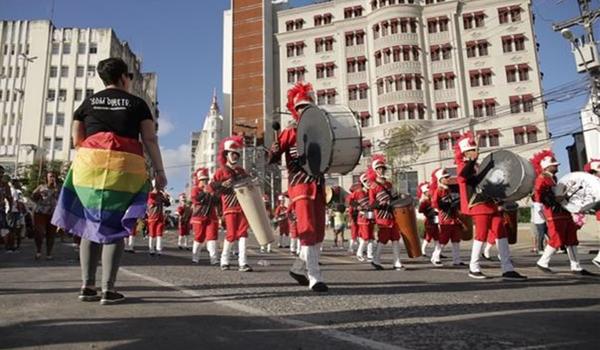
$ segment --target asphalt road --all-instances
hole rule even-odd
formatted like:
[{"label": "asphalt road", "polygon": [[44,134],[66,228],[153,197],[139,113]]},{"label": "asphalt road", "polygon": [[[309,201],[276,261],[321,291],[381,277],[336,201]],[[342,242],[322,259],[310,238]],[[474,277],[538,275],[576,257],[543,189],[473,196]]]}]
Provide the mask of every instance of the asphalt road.
[{"label": "asphalt road", "polygon": [[[579,277],[569,274],[567,255],[557,255],[551,262],[557,273],[547,276],[533,267],[537,256],[524,245],[513,246],[513,260],[518,271],[529,276],[528,282],[503,282],[500,278],[499,261],[485,262],[483,271],[494,277],[483,281],[469,279],[465,268],[433,268],[426,258],[412,259],[404,258],[405,271],[377,271],[325,243],[322,269],[331,292],[325,294],[315,294],[296,284],[286,275],[293,258],[285,251],[259,255],[256,246],[251,246],[250,261],[256,272],[223,271],[209,265],[205,250],[199,265],[191,265],[191,252],[174,249],[172,232],[165,253],[161,258],[146,255],[140,239],[137,254],[125,254],[116,286],[128,298],[124,304],[105,306],[77,301],[80,278],[77,256],[70,245],[58,243],[54,261],[33,261],[33,246],[28,240],[20,253],[0,253],[0,349],[30,349],[39,348],[62,349],[177,349],[192,346],[199,349],[541,349],[549,348],[597,349],[600,338],[600,277]],[[580,255],[583,265],[591,271],[600,272],[590,261],[592,257],[582,247]],[[469,257],[470,241],[463,244],[463,261]],[[383,260],[390,267],[391,252],[388,248]],[[582,242],[591,249],[597,248],[597,242]],[[270,266],[258,266],[258,260],[267,260]]]}]

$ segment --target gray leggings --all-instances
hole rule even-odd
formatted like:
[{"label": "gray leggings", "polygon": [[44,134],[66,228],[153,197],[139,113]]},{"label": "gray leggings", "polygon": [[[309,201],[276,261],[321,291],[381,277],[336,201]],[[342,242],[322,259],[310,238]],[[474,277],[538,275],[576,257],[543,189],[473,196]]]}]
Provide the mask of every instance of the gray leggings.
[{"label": "gray leggings", "polygon": [[80,263],[81,267],[83,284],[87,287],[91,287],[95,286],[97,265],[101,255],[102,263],[102,291],[105,292],[109,290],[113,291],[121,258],[124,248],[124,241],[122,240],[112,244],[101,244],[90,241],[82,238],[80,246]]}]

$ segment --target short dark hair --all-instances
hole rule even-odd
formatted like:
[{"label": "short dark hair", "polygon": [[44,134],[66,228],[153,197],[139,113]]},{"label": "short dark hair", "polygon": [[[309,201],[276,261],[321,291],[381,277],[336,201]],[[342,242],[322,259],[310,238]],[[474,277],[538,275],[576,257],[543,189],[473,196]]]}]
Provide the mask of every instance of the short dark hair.
[{"label": "short dark hair", "polygon": [[118,83],[122,75],[128,73],[128,67],[126,63],[120,58],[115,57],[111,57],[100,61],[97,67],[97,71],[105,86]]}]

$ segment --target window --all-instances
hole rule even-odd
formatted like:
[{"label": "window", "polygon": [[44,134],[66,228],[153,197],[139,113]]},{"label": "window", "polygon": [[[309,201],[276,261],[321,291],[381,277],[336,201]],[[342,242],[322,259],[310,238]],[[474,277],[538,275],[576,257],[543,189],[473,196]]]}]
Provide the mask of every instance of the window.
[{"label": "window", "polygon": [[478,45],[479,56],[487,56],[488,54],[488,50],[489,42],[488,44],[487,40],[481,40],[480,42],[479,40],[477,47]]},{"label": "window", "polygon": [[495,116],[496,114],[496,109],[495,107],[496,103],[495,99],[491,98],[492,99],[486,99],[485,102],[485,110],[486,116]]},{"label": "window", "polygon": [[378,51],[376,52],[375,53],[375,63],[376,67],[380,66],[382,62],[381,57],[381,53],[382,52]]},{"label": "window", "polygon": [[324,105],[326,101],[326,95],[323,91],[317,93],[317,104],[320,105]]},{"label": "window", "polygon": [[451,58],[451,48],[450,44],[445,44],[442,48],[442,57],[445,61],[446,60]]},{"label": "window", "polygon": [[437,21],[434,19],[429,19],[427,24],[428,26],[428,33],[432,34],[437,32]]},{"label": "window", "polygon": [[516,71],[517,71],[514,65],[509,65],[511,66],[505,66],[507,82],[509,83],[514,82],[516,82]]},{"label": "window", "polygon": [[314,26],[320,26],[322,24],[323,18],[321,15],[315,15],[314,18]]},{"label": "window", "polygon": [[332,51],[333,49],[333,37],[329,37],[325,38],[325,51]]},{"label": "window", "polygon": [[56,66],[51,66],[50,69],[49,76],[52,77],[57,77],[58,73],[58,67]]},{"label": "window", "polygon": [[488,130],[488,136],[489,146],[491,147],[495,147],[499,146],[499,133],[498,129],[490,129],[492,130]]},{"label": "window", "polygon": [[527,137],[527,142],[530,143],[534,143],[538,141],[537,135],[537,131],[538,131],[537,127],[533,125],[529,125],[526,127]]},{"label": "window", "polygon": [[86,44],[84,43],[78,43],[78,51],[77,49],[78,54],[85,54],[86,52]]},{"label": "window", "polygon": [[485,131],[477,131],[477,141],[478,147],[482,148],[487,147],[487,132]]},{"label": "window", "polygon": [[405,80],[405,86],[406,90],[412,90],[412,77],[411,75],[407,75],[404,80]]},{"label": "window", "polygon": [[484,27],[485,23],[484,24],[485,16],[484,12],[477,12],[474,14],[475,26],[475,27],[479,28]]},{"label": "window", "polygon": [[293,31],[294,29],[294,22],[292,21],[287,21],[286,24],[286,31]]},{"label": "window", "polygon": [[48,90],[47,99],[49,101],[54,101],[56,98],[56,91],[54,89],[50,89]]},{"label": "window", "polygon": [[87,98],[93,95],[94,94],[94,90],[92,89],[86,89],[85,98]]},{"label": "window", "polygon": [[519,64],[518,66],[519,80],[522,81],[528,81],[529,79],[529,66],[526,64]]},{"label": "window", "polygon": [[85,67],[83,66],[77,66],[76,69],[76,77],[83,77],[84,75]]},{"label": "window", "polygon": [[521,19],[521,10],[522,10],[520,6],[516,5],[517,6],[512,6],[510,10],[511,21],[513,22],[520,21]]},{"label": "window", "polygon": [[95,76],[95,73],[96,67],[92,65],[88,65],[90,66],[87,66],[87,72],[88,76]]},{"label": "window", "polygon": [[334,75],[335,65],[332,63],[328,63],[330,64],[326,65],[326,76],[329,77],[334,77]]},{"label": "window", "polygon": [[63,43],[63,48],[62,53],[65,54],[70,54],[71,52],[71,43]]},{"label": "window", "polygon": [[470,58],[475,57],[476,55],[476,47],[475,42],[467,42],[466,45],[467,45],[466,49],[467,57]]},{"label": "window", "polygon": [[367,90],[368,88],[366,84],[361,84],[359,87],[359,99],[362,100],[367,99]]},{"label": "window", "polygon": [[357,88],[355,87],[349,87],[348,90],[348,96],[349,101],[353,101],[357,99]]},{"label": "window", "polygon": [[515,35],[514,38],[515,47],[515,51],[521,51],[525,50],[525,37],[522,35]]},{"label": "window", "polygon": [[449,119],[453,119],[458,118],[458,105],[454,102],[450,102],[452,103],[448,103],[448,117]]},{"label": "window", "polygon": [[446,104],[444,103],[437,103],[436,106],[436,117],[438,120],[445,119]]},{"label": "window", "polygon": [[510,96],[509,98],[510,106],[510,110],[512,114],[519,113],[520,113],[520,104],[521,100],[519,96]]},{"label": "window", "polygon": [[455,85],[454,81],[455,77],[454,73],[446,73],[445,78],[445,85],[446,89],[452,89],[456,86]]},{"label": "window", "polygon": [[0,101],[2,101],[3,94],[3,90],[0,90]]},{"label": "window", "polygon": [[365,33],[362,31],[360,31],[356,33],[356,45],[363,45],[364,43],[364,39]]},{"label": "window", "polygon": [[443,87],[443,79],[441,75],[442,74],[434,74],[433,80],[434,90],[441,90]]},{"label": "window", "polygon": [[477,101],[473,101],[473,115],[476,119],[477,118],[483,117],[483,102],[480,100],[475,100]]},{"label": "window", "polygon": [[97,52],[97,43],[90,43],[89,48],[89,54],[96,54]]},{"label": "window", "polygon": [[430,47],[431,61],[436,61],[440,60],[440,47],[438,46],[432,46]]},{"label": "window", "polygon": [[9,101],[10,99],[10,90],[6,90],[5,95],[5,101]]},{"label": "window", "polygon": [[507,8],[500,8],[499,7],[498,12],[499,23],[502,24],[508,23],[509,16],[509,12]]},{"label": "window", "polygon": [[350,73],[354,73],[355,71],[355,60],[353,59],[348,59],[347,64],[347,72]]},{"label": "window", "polygon": [[440,151],[449,150],[450,146],[450,139],[447,133],[441,133],[443,134],[438,134],[439,143],[439,147]]},{"label": "window", "polygon": [[421,90],[422,88],[422,83],[421,76],[417,75],[416,74],[414,78],[415,80],[415,89],[417,90]]},{"label": "window", "polygon": [[287,75],[287,82],[290,83],[295,83],[296,81],[296,74],[295,69],[292,68],[288,70]]},{"label": "window", "polygon": [[82,100],[82,90],[80,89],[76,89],[74,93],[74,97],[75,101],[79,101]]},{"label": "window", "polygon": [[287,57],[293,57],[295,53],[295,48],[293,44],[288,44],[287,47]]},{"label": "window", "polygon": [[68,74],[69,70],[68,66],[62,66],[61,69],[61,77],[66,78],[68,77]]},{"label": "window", "polygon": [[65,118],[64,113],[58,113],[56,119],[56,125],[63,126],[64,126],[64,122]]},{"label": "window", "polygon": [[511,36],[506,36],[502,37],[503,52],[506,53],[512,52],[512,41],[513,41]]},{"label": "window", "polygon": [[299,81],[304,81],[305,77],[305,68],[303,67],[301,67],[296,69],[297,79]]},{"label": "window", "polygon": [[515,127],[513,128],[514,138],[515,144],[520,145],[526,144],[525,143],[525,128],[523,127]]},{"label": "window", "polygon": [[323,64],[318,64],[316,67],[316,75],[317,79],[319,79],[324,78],[324,74],[325,68]]},{"label": "window", "polygon": [[53,42],[51,48],[51,53],[54,55],[59,54],[59,47],[60,49],[59,43]]},{"label": "window", "polygon": [[378,39],[379,37],[379,31],[380,27],[379,24],[375,24],[373,27],[373,37],[374,39]]},{"label": "window", "polygon": [[471,87],[478,87],[479,85],[479,80],[480,74],[478,70],[473,70],[469,72],[470,76],[470,83]]},{"label": "window", "polygon": [[50,126],[53,125],[53,115],[49,113],[45,115],[45,124],[46,126]]},{"label": "window", "polygon": [[15,72],[15,78],[18,78],[20,75],[20,67],[16,67]]},{"label": "window", "polygon": [[353,10],[350,6],[349,8],[345,8],[344,11],[344,18],[347,19],[352,18],[353,14]]},{"label": "window", "polygon": [[315,52],[318,53],[323,51],[323,47],[324,41],[322,38],[319,38],[315,39]]},{"label": "window", "polygon": [[59,92],[59,100],[61,101],[65,101],[66,99],[67,92],[66,89],[60,89]]},{"label": "window", "polygon": [[448,25],[449,19],[447,18],[441,18],[438,23],[439,23],[439,31],[442,32],[447,32],[448,30]]},{"label": "window", "polygon": [[523,108],[523,112],[531,112],[534,110],[533,103],[533,97],[531,94],[527,94],[522,96]]},{"label": "window", "polygon": [[305,45],[304,42],[298,42],[295,47],[296,49],[296,56],[300,56],[304,55],[304,49]]},{"label": "window", "polygon": [[61,151],[63,147],[63,139],[61,138],[56,138],[54,144],[54,150]]},{"label": "window", "polygon": [[366,69],[366,58],[364,57],[359,57],[359,58],[357,62],[357,71],[362,72],[364,72]]},{"label": "window", "polygon": [[384,89],[383,88],[384,86],[383,79],[379,79],[377,82],[377,91],[378,95],[380,95],[384,93]]},{"label": "window", "polygon": [[481,71],[482,85],[484,86],[488,86],[492,85],[492,73],[491,69],[482,69]]},{"label": "window", "polygon": [[327,104],[335,104],[336,102],[336,97],[337,93],[334,91],[329,91],[327,97]]},{"label": "window", "polygon": [[347,47],[355,45],[354,44],[354,33],[346,33],[345,38],[345,43]]}]

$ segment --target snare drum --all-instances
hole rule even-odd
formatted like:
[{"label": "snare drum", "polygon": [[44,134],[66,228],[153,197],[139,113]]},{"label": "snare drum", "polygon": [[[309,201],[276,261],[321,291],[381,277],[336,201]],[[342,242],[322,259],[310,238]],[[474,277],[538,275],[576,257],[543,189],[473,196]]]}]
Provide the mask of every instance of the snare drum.
[{"label": "snare drum", "polygon": [[353,170],[358,163],[362,153],[362,132],[357,118],[349,108],[339,105],[328,105],[318,106],[312,105],[303,111],[297,130],[297,146],[298,156],[302,162],[302,167],[309,175],[320,176],[326,173],[333,173],[346,174]]},{"label": "snare drum", "polygon": [[420,257],[422,253],[420,246],[420,240],[418,234],[417,228],[416,211],[413,205],[412,198],[410,197],[405,197],[397,200],[392,203],[395,222],[400,232],[409,257],[414,258]]}]

